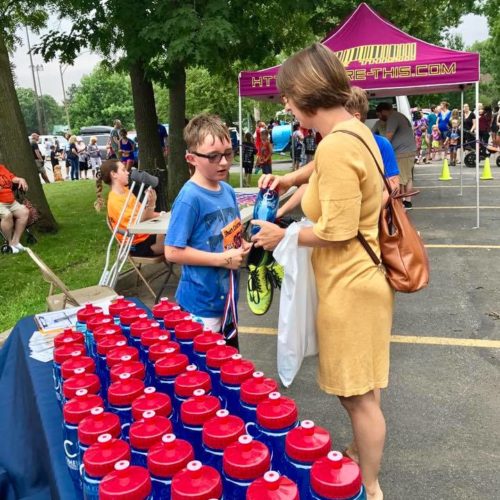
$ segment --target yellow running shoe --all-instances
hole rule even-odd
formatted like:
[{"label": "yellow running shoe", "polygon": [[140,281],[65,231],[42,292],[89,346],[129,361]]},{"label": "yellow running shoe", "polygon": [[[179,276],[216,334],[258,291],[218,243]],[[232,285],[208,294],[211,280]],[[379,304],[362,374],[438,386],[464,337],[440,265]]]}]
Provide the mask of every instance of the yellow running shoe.
[{"label": "yellow running shoe", "polygon": [[268,273],[268,278],[274,288],[281,288],[282,281],[284,276],[284,271],[283,267],[274,260],[266,266]]},{"label": "yellow running shoe", "polygon": [[247,288],[247,302],[252,313],[256,315],[264,315],[269,310],[273,297],[273,287],[268,278],[268,271],[266,265],[257,266],[249,263],[249,272]]}]

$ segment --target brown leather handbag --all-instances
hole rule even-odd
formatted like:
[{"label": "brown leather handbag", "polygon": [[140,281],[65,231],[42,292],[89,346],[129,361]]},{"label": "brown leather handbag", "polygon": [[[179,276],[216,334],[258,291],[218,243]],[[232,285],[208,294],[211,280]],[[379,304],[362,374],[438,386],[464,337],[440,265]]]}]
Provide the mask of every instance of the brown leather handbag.
[{"label": "brown leather handbag", "polygon": [[402,196],[416,195],[418,191],[403,194],[399,194],[398,190],[392,190],[377,159],[362,137],[355,133],[347,130],[339,130],[334,132],[341,132],[354,136],[363,143],[370,153],[384,182],[389,195],[388,200],[382,208],[379,220],[379,240],[381,252],[381,259],[379,259],[362,234],[358,231],[357,238],[370,256],[375,264],[384,268],[387,279],[394,290],[399,292],[410,293],[418,291],[427,286],[429,282],[429,264],[427,252],[420,236],[409,218],[401,201]]}]

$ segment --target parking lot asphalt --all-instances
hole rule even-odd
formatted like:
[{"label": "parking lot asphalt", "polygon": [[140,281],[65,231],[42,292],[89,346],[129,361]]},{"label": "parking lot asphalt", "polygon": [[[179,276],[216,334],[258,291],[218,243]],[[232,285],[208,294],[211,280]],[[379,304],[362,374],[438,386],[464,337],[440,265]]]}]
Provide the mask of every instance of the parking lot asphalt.
[{"label": "parking lot asphalt", "polygon": [[[499,499],[500,484],[500,251],[500,168],[492,167],[494,179],[480,182],[480,227],[476,228],[475,174],[472,169],[463,168],[463,189],[460,197],[459,167],[450,167],[453,181],[438,181],[442,165],[438,162],[428,165],[417,165],[414,172],[415,187],[422,191],[413,200],[414,207],[410,215],[427,245],[431,267],[431,281],[429,287],[415,294],[397,294],[391,348],[391,365],[389,388],[383,391],[382,402],[387,422],[387,441],[380,479],[386,500],[442,500]],[[351,429],[345,413],[336,399],[321,392],[315,383],[316,357],[306,359],[291,388],[280,390],[297,401],[300,419],[310,418],[331,432],[334,449],[342,450],[350,441]],[[247,272],[242,270],[240,285],[240,342],[242,354],[268,375],[276,378],[276,332],[279,314],[279,291],[276,292],[271,309],[265,316],[253,316],[246,303]],[[123,280],[123,293],[138,295],[131,280]],[[153,301],[141,288],[139,296],[151,306]],[[173,281],[165,293],[172,298],[176,292]]]}]

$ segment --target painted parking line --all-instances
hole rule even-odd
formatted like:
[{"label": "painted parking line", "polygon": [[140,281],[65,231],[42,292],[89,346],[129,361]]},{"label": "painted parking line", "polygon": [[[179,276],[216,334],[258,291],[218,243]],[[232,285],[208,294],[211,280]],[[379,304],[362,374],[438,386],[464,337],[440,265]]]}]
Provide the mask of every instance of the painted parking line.
[{"label": "painted parking line", "polygon": [[[443,337],[411,336],[409,335],[391,335],[391,342],[398,343],[418,344],[429,345],[442,345],[455,346],[470,347],[493,348],[500,349],[500,340],[472,339],[451,338]],[[239,332],[245,334],[272,335],[277,335],[277,328],[261,327],[252,327],[240,326],[238,329]]]},{"label": "painted parking line", "polygon": [[[446,210],[453,209],[451,210],[466,209],[472,209],[476,210],[477,208],[475,205],[473,206],[427,206],[421,207],[413,206],[413,211],[418,210]],[[500,209],[500,206],[479,206],[480,210],[486,210],[490,209],[493,210]]]},{"label": "painted parking line", "polygon": [[423,244],[427,248],[434,248],[467,249],[500,249],[500,245],[489,245],[467,244]]},{"label": "painted parking line", "polygon": [[[414,185],[415,189],[432,189],[451,188],[455,188],[459,189],[461,185],[455,185],[445,184],[447,185],[442,184],[444,185],[428,186],[415,186]],[[500,188],[500,185],[486,184],[481,183],[480,187],[483,188],[487,187],[488,188]],[[474,185],[465,185],[461,186],[465,189],[468,188],[476,188],[476,187],[475,183]]]}]

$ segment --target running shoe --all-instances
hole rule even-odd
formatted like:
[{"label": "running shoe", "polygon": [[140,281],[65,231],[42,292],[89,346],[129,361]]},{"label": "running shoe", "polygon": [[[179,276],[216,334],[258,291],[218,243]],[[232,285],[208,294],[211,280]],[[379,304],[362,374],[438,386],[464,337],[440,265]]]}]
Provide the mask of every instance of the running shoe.
[{"label": "running shoe", "polygon": [[282,281],[284,276],[284,271],[283,267],[274,260],[266,266],[268,273],[269,280],[274,288],[281,288]]},{"label": "running shoe", "polygon": [[262,248],[252,247],[248,257],[248,263],[249,273],[247,287],[247,299],[248,305],[252,313],[256,315],[263,315],[269,310],[273,297],[273,286],[269,279],[267,264],[272,256],[270,252],[263,250]]}]

